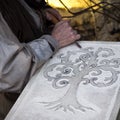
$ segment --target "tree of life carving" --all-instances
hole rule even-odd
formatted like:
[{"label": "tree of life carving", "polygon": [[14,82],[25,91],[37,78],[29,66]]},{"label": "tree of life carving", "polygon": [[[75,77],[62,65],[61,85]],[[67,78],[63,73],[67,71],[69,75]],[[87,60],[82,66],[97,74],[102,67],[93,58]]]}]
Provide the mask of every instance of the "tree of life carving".
[{"label": "tree of life carving", "polygon": [[[69,51],[65,54],[61,54],[58,56],[57,56],[60,60],[60,62],[58,63],[53,64],[47,67],[47,68],[44,72],[44,77],[48,79],[48,81],[51,81],[52,83],[53,88],[58,89],[65,87],[69,84],[69,88],[63,97],[55,101],[51,102],[41,102],[51,109],[57,110],[62,109],[65,111],[69,111],[74,112],[75,109],[80,110],[84,112],[86,109],[90,109],[93,110],[92,108],[85,106],[79,103],[79,102],[77,99],[77,91],[79,87],[80,83],[85,84],[85,85],[90,84],[97,87],[105,87],[110,86],[117,81],[120,71],[118,71],[118,69],[120,66],[120,58],[114,58],[115,54],[113,50],[109,48],[101,48],[101,47],[96,50],[93,49],[95,48],[89,47],[90,48],[86,48],[76,51]],[[102,73],[109,73],[108,77],[104,75],[104,79],[100,80],[100,75],[104,74]],[[51,72],[55,73],[57,74],[50,74]]]}]

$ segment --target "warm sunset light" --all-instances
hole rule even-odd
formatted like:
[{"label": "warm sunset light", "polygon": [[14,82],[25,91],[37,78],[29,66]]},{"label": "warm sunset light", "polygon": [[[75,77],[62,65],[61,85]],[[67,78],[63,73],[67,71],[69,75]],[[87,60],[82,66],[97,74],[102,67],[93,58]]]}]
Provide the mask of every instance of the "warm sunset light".
[{"label": "warm sunset light", "polygon": [[[60,0],[69,8],[79,8],[77,7],[81,8],[85,8],[89,6],[90,5],[91,7],[92,3],[91,4],[90,0]],[[64,7],[59,0],[46,0],[51,6],[59,8],[64,8]],[[94,2],[98,3],[100,1],[98,0],[94,0]]]}]

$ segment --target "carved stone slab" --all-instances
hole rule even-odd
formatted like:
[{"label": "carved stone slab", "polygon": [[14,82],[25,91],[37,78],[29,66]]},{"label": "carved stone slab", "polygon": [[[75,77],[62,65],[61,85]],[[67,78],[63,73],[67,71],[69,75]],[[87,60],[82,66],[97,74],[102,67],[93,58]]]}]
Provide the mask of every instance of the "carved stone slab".
[{"label": "carved stone slab", "polygon": [[32,78],[16,103],[8,115],[5,120],[115,120],[120,106],[119,99],[120,101],[120,43],[102,42],[90,42],[84,41],[80,43],[82,47],[81,49],[74,44],[67,47],[63,48],[56,53],[53,58],[48,61],[36,75]]}]

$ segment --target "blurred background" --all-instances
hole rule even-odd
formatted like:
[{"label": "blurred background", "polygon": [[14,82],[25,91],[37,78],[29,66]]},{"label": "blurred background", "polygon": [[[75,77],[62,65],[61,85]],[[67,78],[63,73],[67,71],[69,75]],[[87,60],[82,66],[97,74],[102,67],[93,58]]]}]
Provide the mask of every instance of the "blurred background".
[{"label": "blurred background", "polygon": [[85,40],[110,41],[120,41],[120,0],[46,0],[47,3],[58,10],[64,19],[71,19],[71,24],[82,36],[81,40]]}]

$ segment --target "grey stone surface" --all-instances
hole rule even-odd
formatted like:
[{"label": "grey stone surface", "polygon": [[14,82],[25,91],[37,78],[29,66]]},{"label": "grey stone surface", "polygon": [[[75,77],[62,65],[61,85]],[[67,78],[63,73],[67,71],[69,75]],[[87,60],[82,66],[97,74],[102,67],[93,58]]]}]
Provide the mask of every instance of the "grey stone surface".
[{"label": "grey stone surface", "polygon": [[117,115],[120,105],[119,101],[120,99],[120,43],[102,42],[90,42],[84,41],[80,43],[83,48],[79,48],[74,44],[69,46],[61,49],[58,53],[54,55],[54,57],[47,62],[42,68],[30,81],[26,87],[16,103],[8,115],[5,120],[116,120]]}]

